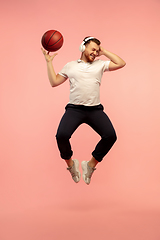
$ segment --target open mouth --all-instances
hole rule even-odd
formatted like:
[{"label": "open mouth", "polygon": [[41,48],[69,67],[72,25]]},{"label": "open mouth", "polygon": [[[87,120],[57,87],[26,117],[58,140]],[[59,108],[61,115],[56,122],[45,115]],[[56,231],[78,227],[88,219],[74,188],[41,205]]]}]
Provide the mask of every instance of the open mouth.
[{"label": "open mouth", "polygon": [[95,57],[96,56],[91,55],[90,56],[94,61]]}]

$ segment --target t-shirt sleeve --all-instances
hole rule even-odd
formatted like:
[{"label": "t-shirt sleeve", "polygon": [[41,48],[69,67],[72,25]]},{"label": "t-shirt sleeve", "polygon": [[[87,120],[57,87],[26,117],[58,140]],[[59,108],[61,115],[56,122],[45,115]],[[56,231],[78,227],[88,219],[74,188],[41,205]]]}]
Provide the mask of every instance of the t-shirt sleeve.
[{"label": "t-shirt sleeve", "polygon": [[67,72],[68,66],[68,64],[66,64],[61,70],[58,74],[62,75],[63,77],[68,78]]},{"label": "t-shirt sleeve", "polygon": [[104,62],[104,66],[103,71],[106,72],[104,71],[109,71],[109,65],[111,61],[109,60],[105,61]]}]

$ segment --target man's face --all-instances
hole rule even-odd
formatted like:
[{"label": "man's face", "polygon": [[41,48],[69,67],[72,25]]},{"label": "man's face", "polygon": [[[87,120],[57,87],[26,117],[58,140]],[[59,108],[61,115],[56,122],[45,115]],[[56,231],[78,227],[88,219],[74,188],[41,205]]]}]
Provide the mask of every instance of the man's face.
[{"label": "man's face", "polygon": [[101,47],[94,42],[92,41],[91,40],[89,44],[86,44],[86,47],[84,53],[85,57],[88,62],[93,62],[98,55],[99,55],[100,48]]}]

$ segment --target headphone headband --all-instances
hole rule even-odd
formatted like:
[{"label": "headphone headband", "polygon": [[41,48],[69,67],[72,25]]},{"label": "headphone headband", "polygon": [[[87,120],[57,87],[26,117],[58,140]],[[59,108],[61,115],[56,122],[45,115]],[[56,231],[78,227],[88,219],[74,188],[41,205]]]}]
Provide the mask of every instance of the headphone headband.
[{"label": "headphone headband", "polygon": [[89,37],[85,39],[84,39],[83,43],[84,41],[84,44],[90,40],[95,38],[93,37]]}]

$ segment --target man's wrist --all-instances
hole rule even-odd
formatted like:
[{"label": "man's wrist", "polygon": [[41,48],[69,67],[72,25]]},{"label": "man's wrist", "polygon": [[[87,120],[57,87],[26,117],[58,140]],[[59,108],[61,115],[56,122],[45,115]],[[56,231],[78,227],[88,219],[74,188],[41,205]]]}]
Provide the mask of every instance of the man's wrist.
[{"label": "man's wrist", "polygon": [[47,65],[48,65],[52,64],[52,60],[47,60],[46,58]]}]

